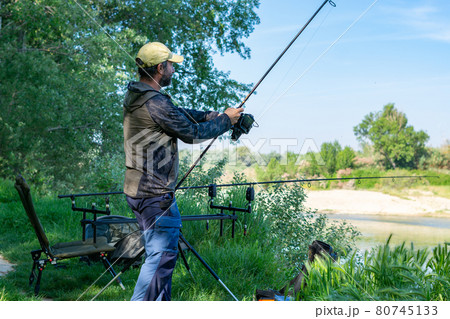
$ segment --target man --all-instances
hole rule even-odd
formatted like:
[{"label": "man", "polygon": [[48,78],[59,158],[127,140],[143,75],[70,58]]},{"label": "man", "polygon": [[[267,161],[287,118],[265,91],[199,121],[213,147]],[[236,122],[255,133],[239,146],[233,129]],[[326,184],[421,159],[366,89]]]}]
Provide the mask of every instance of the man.
[{"label": "man", "polygon": [[126,156],[126,168],[124,190],[129,205],[135,214],[144,238],[146,253],[146,260],[142,266],[134,292],[131,300],[171,300],[171,281],[178,254],[178,242],[181,225],[181,218],[174,195],[175,187],[178,175],[178,161],[177,138],[186,143],[193,143],[197,141],[216,137],[228,131],[238,120],[243,109],[227,108],[223,114],[216,112],[204,112],[180,108],[175,105],[169,96],[161,91],[162,87],[168,86],[175,71],[172,63],[181,63],[184,57],[172,53],[163,43],[153,42],[145,45],[139,50],[136,60],[140,77],[139,82],[129,82],[124,102],[124,145]]}]

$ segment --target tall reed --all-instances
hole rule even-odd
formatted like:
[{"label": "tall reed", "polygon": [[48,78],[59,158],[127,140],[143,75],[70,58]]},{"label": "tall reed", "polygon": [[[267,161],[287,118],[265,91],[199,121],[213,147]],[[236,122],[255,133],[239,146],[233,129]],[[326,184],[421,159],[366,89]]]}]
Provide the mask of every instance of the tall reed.
[{"label": "tall reed", "polygon": [[335,262],[329,258],[323,259],[318,259],[312,264],[307,265],[307,274],[305,278],[305,286],[298,298],[302,300],[449,300],[450,294],[450,253],[448,249],[448,244],[439,245],[430,252],[427,248],[416,250],[413,245],[407,247],[405,243],[391,248],[389,237],[386,243],[360,255],[356,252],[346,259],[340,259]]}]

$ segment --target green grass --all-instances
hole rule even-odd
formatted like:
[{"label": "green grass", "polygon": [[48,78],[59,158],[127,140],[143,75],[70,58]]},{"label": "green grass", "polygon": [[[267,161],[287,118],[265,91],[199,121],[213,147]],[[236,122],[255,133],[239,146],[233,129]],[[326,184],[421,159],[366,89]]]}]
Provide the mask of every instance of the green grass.
[{"label": "green grass", "polygon": [[377,247],[370,252],[366,252],[363,256],[359,256],[355,253],[348,259],[335,262],[328,260],[319,260],[312,265],[308,265],[308,274],[305,281],[306,285],[299,297],[303,300],[371,300],[375,301],[396,300],[450,300],[450,247],[446,244],[437,246],[431,251],[424,249],[415,250],[413,246],[408,247],[404,244],[393,247],[389,244],[390,238],[388,238],[387,243]]},{"label": "green grass", "polygon": [[[0,254],[15,265],[14,270],[0,279],[0,300],[76,300],[82,295],[81,300],[89,300],[112,279],[109,274],[102,275],[105,270],[101,263],[91,263],[90,266],[76,258],[60,261],[66,268],[57,268],[49,263],[44,271],[39,296],[35,297],[28,283],[32,263],[30,251],[40,247],[17,194],[14,189],[7,196],[3,196],[0,205]],[[236,226],[236,237],[231,239],[231,222],[225,221],[224,237],[219,237],[219,221],[211,221],[209,231],[205,230],[205,222],[186,222],[183,228],[183,234],[228,287],[239,299],[252,300],[256,288],[281,287],[285,281],[278,258],[272,251],[272,247],[265,247],[267,242],[258,240],[260,233],[252,231],[256,228],[255,223],[247,219],[249,226],[248,236],[243,236],[243,223],[246,219],[241,219]],[[83,213],[71,212],[69,199],[57,199],[55,195],[43,196],[32,193],[36,210],[51,244],[81,239],[80,220]],[[177,300],[232,300],[232,298],[191,252],[186,252],[189,265],[195,278],[193,282],[180,257],[174,272],[172,299]],[[99,296],[97,300],[130,300],[139,273],[139,269],[132,269],[122,274],[122,281],[127,289],[123,292],[116,283],[112,285]],[[185,214],[196,214],[207,211],[207,199],[198,203],[189,196],[179,196],[179,206]],[[122,195],[113,201],[113,214],[130,215]],[[0,181],[1,187],[8,190],[14,185],[8,181]],[[242,205],[242,198],[232,198],[238,194],[229,194],[236,205]],[[77,206],[90,206],[90,201],[77,202]],[[115,270],[120,270],[123,266],[117,265]],[[220,195],[218,201],[222,200],[224,195]]]},{"label": "green grass", "polygon": [[[327,223],[325,218],[316,216],[313,212],[295,215],[302,206],[303,196],[300,188],[286,187],[265,190],[265,197],[264,212],[256,207],[252,214],[241,213],[237,223],[235,238],[231,239],[231,222],[225,221],[224,237],[219,237],[219,221],[211,221],[207,231],[205,221],[183,223],[183,234],[231,291],[241,300],[252,300],[256,289],[278,289],[286,284],[298,271],[298,265],[293,266],[294,262],[301,265],[311,240],[305,233],[306,226],[314,238],[333,243],[333,247],[348,246],[349,229],[343,226],[337,232],[324,228]],[[318,262],[317,276],[309,278],[310,282],[301,299],[309,300],[369,300],[374,296],[380,300],[405,300],[409,298],[421,300],[441,299],[448,300],[447,287],[449,270],[447,246],[436,252],[418,252],[404,248],[400,249],[375,251],[373,257],[365,256],[362,260],[354,257],[342,265],[355,279],[349,279],[337,268],[338,264],[326,265],[326,272]],[[67,268],[57,268],[48,264],[43,274],[40,296],[35,297],[27,282],[32,264],[30,251],[39,248],[39,244],[16,193],[10,181],[0,180],[0,254],[16,265],[13,271],[0,279],[0,300],[91,300],[111,279],[100,263],[87,264],[75,258],[60,262]],[[186,253],[195,281],[191,278],[180,257],[174,272],[172,295],[173,300],[232,300],[232,298],[190,251]],[[43,196],[32,192],[36,209],[51,244],[81,239],[80,213],[71,211],[69,199],[57,199],[54,194]],[[208,198],[204,192],[188,191],[177,195],[179,208],[185,215],[215,213],[207,210]],[[140,269],[132,269],[122,274],[122,281],[127,289],[123,292],[115,283],[100,295],[96,300],[130,300]],[[220,189],[216,204],[226,205],[230,199],[236,207],[245,205],[244,188]],[[112,214],[131,215],[122,195],[111,198]],[[411,269],[398,275],[375,276],[375,271],[387,269],[396,270],[407,260]],[[375,288],[369,288],[380,280],[373,278],[383,278],[401,289],[400,293],[389,292],[385,282]],[[414,287],[408,277],[421,279],[420,293],[414,294],[408,290]],[[298,248],[285,255],[281,253],[286,242]],[[77,202],[78,206],[90,206],[92,198]],[[385,263],[378,265],[374,262],[385,256]],[[248,236],[243,235],[244,224],[248,226]],[[367,293],[361,290],[355,282],[363,286]],[[99,208],[103,205],[101,200],[96,203]],[[287,236],[291,241],[279,240]],[[424,257],[431,262],[424,264]],[[414,270],[416,263],[421,270]],[[289,227],[281,227],[284,221]]]}]

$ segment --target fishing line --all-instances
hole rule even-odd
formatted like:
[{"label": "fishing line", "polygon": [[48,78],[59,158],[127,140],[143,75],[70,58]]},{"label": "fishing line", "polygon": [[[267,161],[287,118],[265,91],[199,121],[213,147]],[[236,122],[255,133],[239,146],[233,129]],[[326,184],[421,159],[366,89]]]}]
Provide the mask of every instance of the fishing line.
[{"label": "fishing line", "polygon": [[258,120],[282,97],[301,79],[302,79],[305,74],[328,52],[351,28],[373,7],[379,0],[375,0],[345,31],[326,49],[320,54],[304,72],[285,90],[270,106],[263,110],[263,112],[258,116],[257,120]]},{"label": "fishing line", "polygon": [[[78,301],[81,299],[82,295],[83,296],[109,271],[109,269],[113,267],[127,251],[124,251],[111,265],[108,269],[106,269],[90,286],[75,300]],[[165,215],[176,202],[174,199],[174,202],[156,219],[150,227],[153,227],[158,220]],[[140,236],[140,240],[144,235],[143,231]],[[91,301],[95,300],[95,298],[99,295],[96,295]],[[131,234],[136,232],[139,230],[135,230]],[[130,234],[126,235],[129,236]]]},{"label": "fishing line", "polygon": [[[299,31],[267,70],[259,80],[253,87],[247,95],[239,105],[238,108],[243,107],[246,102],[260,85],[275,66],[289,49],[297,39],[314,19],[322,9],[327,3],[334,7],[337,5],[331,0],[325,0],[305,24]],[[180,186],[190,174],[213,144],[218,137],[214,137],[198,158],[191,166],[179,182],[175,188],[179,188]],[[256,122],[252,116],[247,114],[247,119],[251,117],[252,119],[252,123]],[[243,133],[239,133],[239,135]],[[232,138],[233,139],[233,133]],[[237,136],[236,141],[238,137]]]},{"label": "fishing line", "polygon": [[[439,178],[439,176],[425,175],[421,175],[413,176],[415,175],[405,176],[400,175],[398,176],[372,176],[348,177],[326,178],[319,178],[301,179],[285,180],[263,181],[235,183],[225,184],[217,184],[214,186],[219,187],[246,186],[274,184],[299,183],[310,182],[332,181],[351,180],[356,180],[383,179],[391,179],[395,182],[395,179],[411,179],[434,178]],[[207,188],[211,185],[202,185],[200,186],[192,186],[184,188],[180,186],[180,189],[196,189]]]},{"label": "fishing line", "polygon": [[[264,110],[262,115],[282,96],[297,82],[302,78],[305,73],[316,64],[319,59],[337,42],[338,42],[343,35],[371,8],[378,0],[374,0],[376,1],[353,23],[325,52],[321,54],[305,72],[273,103],[269,107]],[[86,15],[105,33],[117,44],[122,51],[124,51],[134,62],[134,58],[113,38],[76,0],[74,0],[75,2]],[[242,106],[269,72],[270,72],[273,67],[292,44],[296,38],[295,38],[269,69],[253,89],[247,96],[241,104]],[[98,277],[96,281],[87,288],[80,296],[77,300],[79,300],[106,272],[106,271]],[[191,169],[178,184],[176,190],[181,184],[190,172]],[[144,70],[150,78],[154,81],[153,77],[152,77]],[[165,92],[159,84],[155,81],[164,93]],[[169,210],[167,209],[159,218],[165,214]],[[209,149],[206,148],[203,154]],[[327,1],[325,1],[322,6],[324,6]],[[99,295],[97,294],[93,299]],[[171,206],[176,202],[174,201]],[[310,19],[309,23],[313,19]],[[195,163],[192,168],[195,167]],[[297,36],[300,35],[301,31]],[[319,12],[317,10],[316,14]]]},{"label": "fishing line", "polygon": [[[262,192],[266,193],[267,197],[266,198],[272,203],[277,204],[277,202],[273,199],[271,195],[262,185],[273,184],[300,183],[316,181],[327,181],[350,180],[378,179],[392,179],[392,180],[404,178],[439,178],[436,176],[430,176],[424,175],[422,176],[381,176],[359,177],[328,178],[301,179],[291,180],[266,181],[258,182],[258,181],[238,183],[228,184],[218,184],[214,186],[219,187],[244,186],[259,186]],[[89,290],[97,283],[99,279],[105,275],[108,270],[106,270],[78,297],[77,301],[79,301],[84,294]],[[206,188],[210,187],[210,185],[202,185],[200,186],[181,187],[177,189],[188,190]],[[118,276],[116,276],[98,293],[91,299],[91,301],[95,300]],[[124,252],[116,261],[112,263],[111,267],[115,265],[119,259],[123,256]],[[295,217],[293,213],[288,212],[286,213],[288,216]],[[100,193],[96,194],[90,194],[93,195],[100,195],[111,194],[109,193]],[[158,218],[158,219],[166,213],[175,202]],[[121,194],[117,192],[113,194]],[[143,235],[141,233],[141,238]],[[350,276],[349,274],[346,275]],[[370,296],[367,292],[366,293]]]},{"label": "fishing line", "polygon": [[[326,19],[327,19],[333,8],[332,5],[328,10],[326,14],[319,25],[314,32],[300,52],[296,57],[293,62],[284,76],[285,76],[289,75],[294,68],[295,66],[298,62],[300,58],[304,53],[309,46],[311,42],[315,37],[318,32],[321,28]],[[278,83],[276,87],[273,91],[271,95],[267,100],[267,101],[264,106],[265,107],[269,104],[272,99],[276,94],[276,93],[283,83],[281,82],[283,81],[278,81]]]},{"label": "fishing line", "polygon": [[[108,32],[107,30],[100,25],[78,2],[77,0],[73,0],[81,10],[114,42],[127,56],[135,62],[135,60]],[[77,301],[97,282],[110,270],[107,269],[78,297]],[[161,91],[165,94],[167,94],[165,90],[161,86],[144,68],[140,68],[147,74],[147,76],[151,79],[159,86]],[[198,125],[198,122],[187,112],[182,108],[178,108],[181,109],[192,122]],[[161,217],[165,215],[175,202],[175,200],[168,209],[157,219],[156,219],[154,223]],[[124,252],[116,261],[112,263],[110,267],[114,266],[120,258],[126,253]],[[143,234],[141,234],[142,239]]]},{"label": "fishing line", "polygon": [[[78,0],[73,0],[87,16],[105,33],[110,39],[114,41],[117,46],[129,57],[134,61],[132,62],[136,62],[134,58],[106,31],[106,29],[101,26],[77,1]],[[145,69],[138,65],[137,66],[145,72],[149,78],[155,82],[159,87],[163,94],[168,95],[172,101],[173,99],[158,82],[154,80],[154,79]],[[199,123],[187,112],[182,108],[177,108],[181,110],[182,110],[189,119],[193,122],[198,125]],[[175,100],[176,104],[179,104],[176,102]]]}]

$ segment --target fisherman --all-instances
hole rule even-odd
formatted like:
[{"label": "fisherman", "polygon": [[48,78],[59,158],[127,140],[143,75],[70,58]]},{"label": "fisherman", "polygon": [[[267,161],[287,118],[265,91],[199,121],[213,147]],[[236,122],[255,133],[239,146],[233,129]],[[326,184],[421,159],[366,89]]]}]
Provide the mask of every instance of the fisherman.
[{"label": "fisherman", "polygon": [[126,167],[124,187],[127,202],[136,216],[140,229],[143,234],[146,256],[145,262],[142,266],[131,300],[171,300],[171,281],[178,254],[178,242],[181,226],[181,218],[174,194],[178,173],[178,156],[177,139],[190,144],[217,137],[228,131],[238,120],[243,109],[228,108],[221,114],[213,111],[205,112],[181,108],[161,89],[170,85],[172,76],[175,71],[173,63],[181,63],[184,57],[171,52],[163,43],[152,42],[144,45],[139,51],[136,59],[140,80],[129,82],[124,101],[124,144],[126,159]]}]

